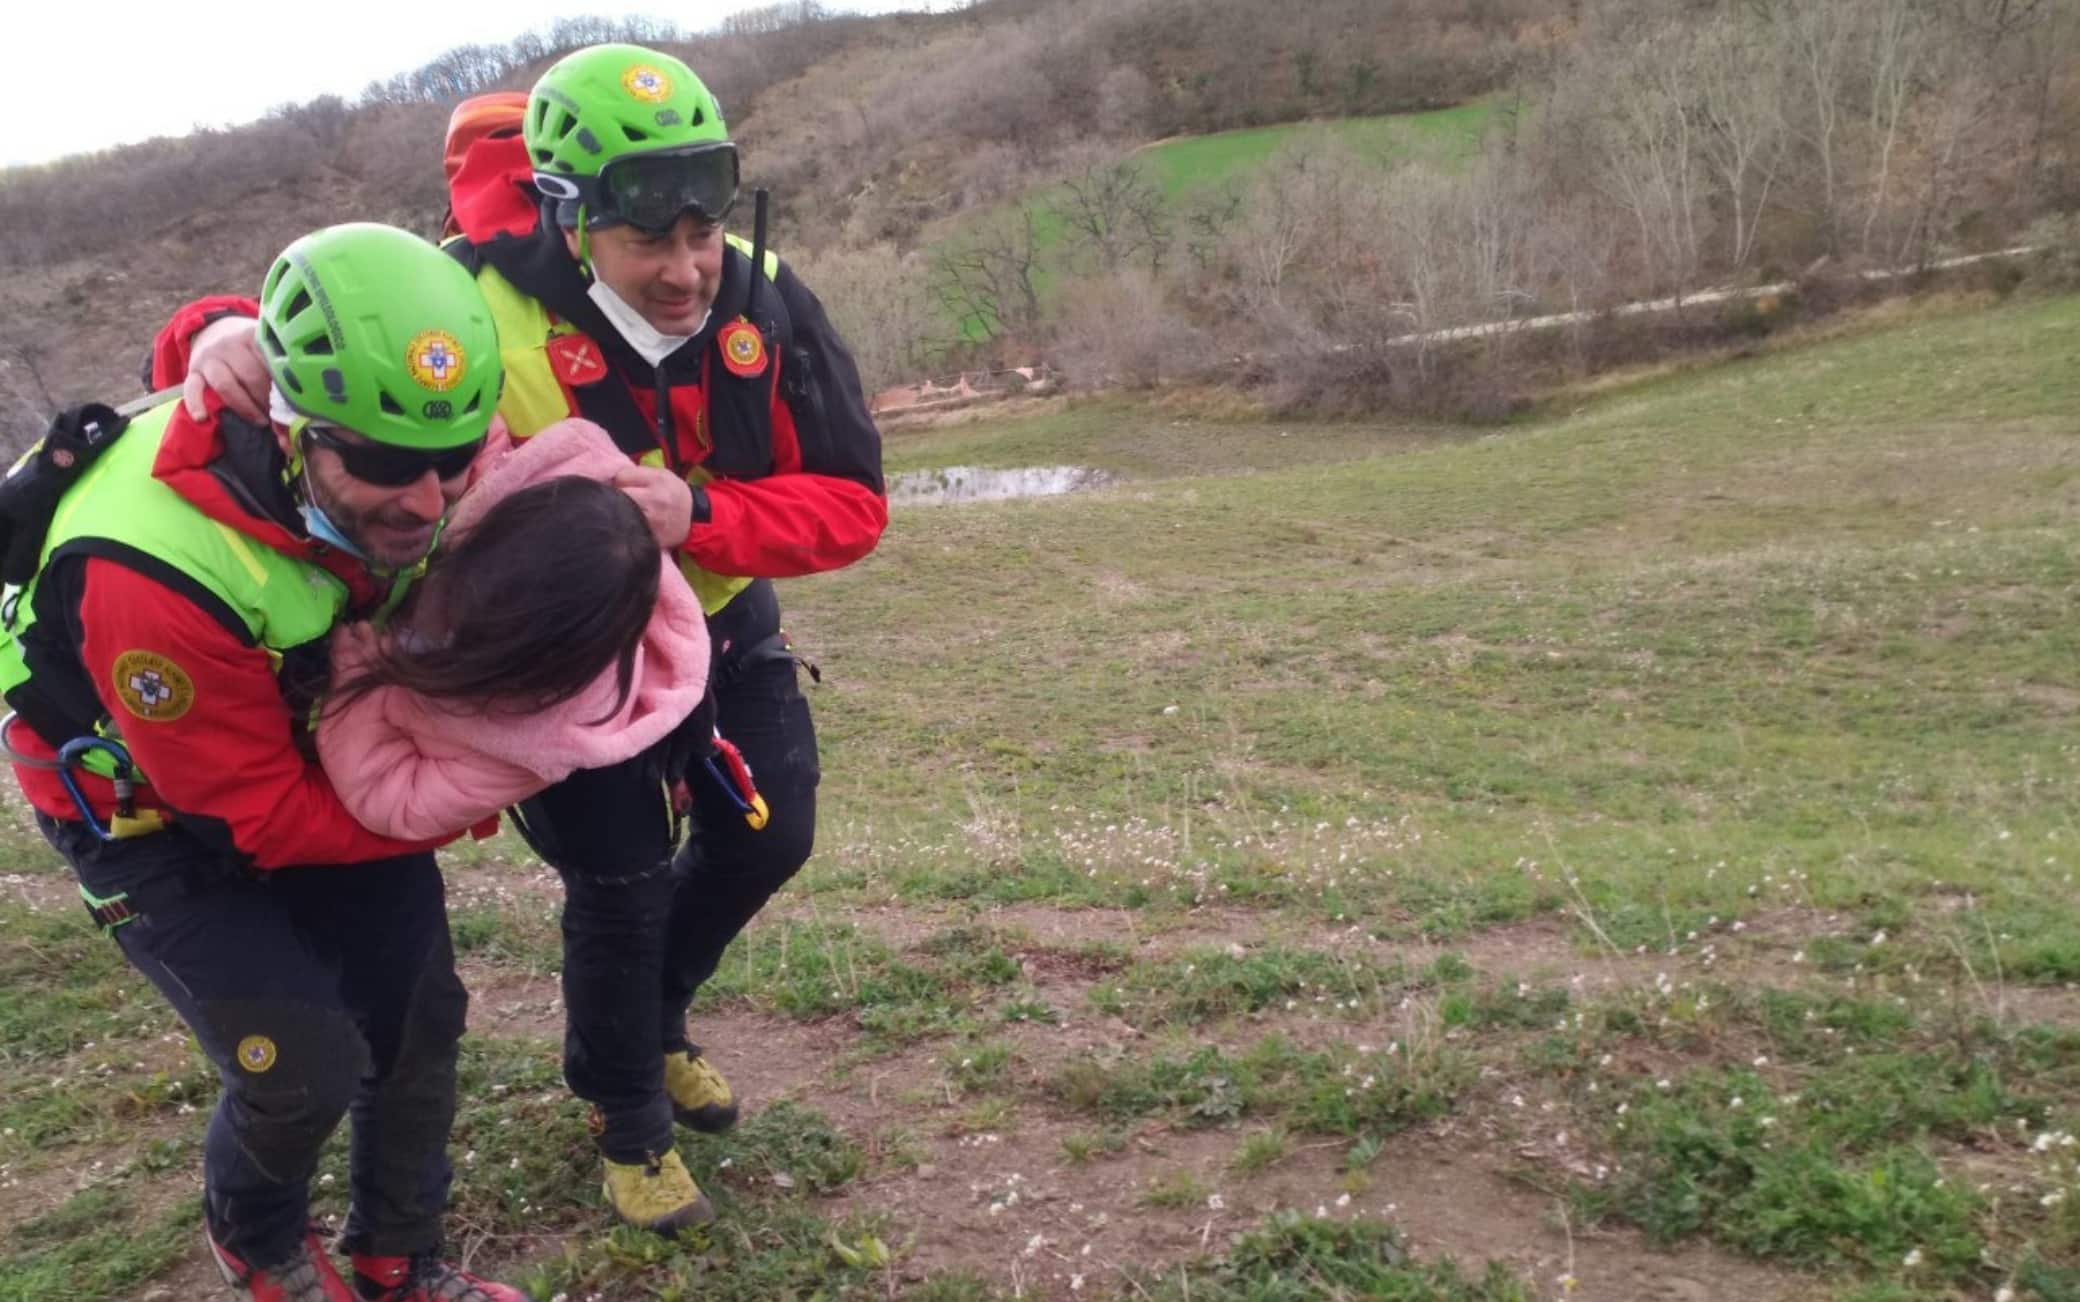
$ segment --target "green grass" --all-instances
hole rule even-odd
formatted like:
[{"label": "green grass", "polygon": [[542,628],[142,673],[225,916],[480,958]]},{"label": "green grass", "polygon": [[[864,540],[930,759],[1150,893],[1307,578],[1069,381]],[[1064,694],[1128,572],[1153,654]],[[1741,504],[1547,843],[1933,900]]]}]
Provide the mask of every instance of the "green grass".
[{"label": "green grass", "polygon": [[[1925,306],[1824,341],[1775,341],[1759,356],[1581,393],[1500,429],[1262,423],[1111,399],[891,439],[891,465],[1091,463],[1124,482],[1070,499],[898,510],[881,549],[852,569],[790,584],[789,629],[826,672],[815,694],[824,766],[818,858],[724,962],[697,1012],[832,1047],[830,1064],[682,1152],[724,1213],[718,1228],[670,1242],[604,1229],[582,1109],[565,1092],[552,1039],[469,1038],[456,1137],[458,1223],[486,1236],[486,1259],[543,1296],[992,1298],[1060,1282],[1008,1276],[1029,1226],[986,1252],[905,1198],[926,1167],[975,1162],[974,1217],[1008,1178],[992,1156],[1118,1191],[1119,1215],[1198,1219],[1287,1181],[1381,1187],[1406,1146],[1479,1142],[1604,1251],[1641,1235],[1780,1276],[1794,1297],[2073,1296],[2080,1264],[2080,1046],[2069,985],[2080,978],[2079,824],[2080,299],[2062,296],[1972,313]],[[0,1155],[8,1177],[48,1180],[101,1159],[106,1179],[6,1231],[0,1296],[132,1297],[188,1250],[154,1236],[192,1225],[196,1065],[160,1004],[75,911],[0,904]],[[1084,1295],[1219,1298],[1534,1296],[1507,1271],[1411,1254],[1371,1215],[1221,1224],[1205,1258],[1089,1277]],[[457,941],[481,970],[544,981],[557,964],[553,897],[504,888],[495,843],[466,849]],[[124,1255],[88,1275],[86,1224],[121,1226]],[[338,1153],[319,1210],[343,1210]],[[1166,1134],[1194,1147],[1147,1163]]]},{"label": "green grass", "polygon": [[[2063,596],[2080,576],[2070,542],[2079,459],[2057,416],[2080,399],[2075,300],[2061,299],[1890,330],[1630,388],[1498,435],[1351,460],[992,507],[911,509],[866,563],[798,587],[795,622],[836,685],[825,716],[830,823],[916,846],[895,873],[909,890],[1009,900],[1027,892],[1109,905],[1166,905],[1250,889],[1327,916],[1379,908],[1443,933],[1548,912],[1580,892],[1624,947],[1678,942],[1712,915],[1737,918],[1794,881],[1798,902],[1840,906],[1940,880],[1993,901],[2065,895],[2055,836],[2068,835],[2075,766],[2064,699],[2080,637]],[[1081,460],[1087,444],[1119,438],[1120,408],[1102,403],[1050,419],[1048,460]],[[1148,413],[1132,436],[1173,450],[1199,437]],[[2063,971],[2053,945],[2036,966]]]},{"label": "green grass", "polygon": [[1191,948],[1176,958],[1134,964],[1113,981],[1094,986],[1090,997],[1099,1010],[1141,1026],[1187,1025],[1275,1008],[1296,1008],[1301,1005],[1355,1018],[1400,995],[1410,982],[1398,967],[1275,945],[1240,953],[1210,948]]},{"label": "green grass", "polygon": [[74,1195],[61,1205],[11,1228],[0,1241],[0,1302],[37,1302],[51,1298],[84,1299],[136,1297],[144,1283],[188,1256],[194,1249],[202,1216],[199,1197],[184,1197],[154,1212],[143,1205],[135,1187],[96,1186]]},{"label": "green grass", "polygon": [[1405,1302],[1527,1302],[1538,1294],[1499,1263],[1493,1263],[1477,1277],[1466,1276],[1452,1260],[1417,1261],[1402,1245],[1394,1228],[1379,1223],[1311,1218],[1288,1212],[1275,1215],[1266,1226],[1243,1237],[1225,1257],[1193,1264],[1155,1279],[1155,1290],[1137,1292],[1138,1296],[1207,1302],[1300,1302],[1323,1298],[1363,1298]]},{"label": "green grass", "polygon": [[1162,1052],[1147,1060],[1118,1062],[1096,1056],[1071,1059],[1042,1086],[1056,1102],[1116,1125],[1152,1118],[1184,1128],[1204,1128],[1249,1119],[1267,1119],[1296,1132],[1347,1137],[1382,1137],[1447,1113],[1474,1076],[1473,1062],[1464,1055],[1435,1044],[1358,1048],[1342,1043],[1326,1050],[1303,1050],[1275,1035],[1236,1055],[1211,1045],[1189,1052]]},{"label": "green grass", "polygon": [[1246,181],[1269,162],[1279,150],[1314,137],[1331,140],[1360,157],[1386,165],[1418,158],[1449,162],[1473,155],[1496,114],[1496,106],[1485,100],[1449,108],[1416,113],[1288,124],[1166,140],[1139,150],[1133,157],[1145,163],[1166,192],[1176,197],[1229,180]]}]

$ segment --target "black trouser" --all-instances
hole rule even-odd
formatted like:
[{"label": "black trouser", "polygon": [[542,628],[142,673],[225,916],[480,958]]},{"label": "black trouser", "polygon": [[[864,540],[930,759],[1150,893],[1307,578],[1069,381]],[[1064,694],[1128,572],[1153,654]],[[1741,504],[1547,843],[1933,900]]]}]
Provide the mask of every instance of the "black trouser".
[{"label": "black trouser", "polygon": [[455,972],[440,875],[430,853],[346,866],[307,866],[250,875],[178,828],[106,844],[80,824],[38,816],[43,832],[97,898],[125,897],[137,916],[113,930],[126,958],[166,996],[218,1070],[224,1088],[207,1130],[204,1152],[205,1214],[212,1237],[244,1261],[266,1268],[291,1258],[307,1230],[308,1186],[323,1145],[343,1116],[351,1114],[351,1212],[342,1242],[350,1252],[403,1256],[437,1247],[451,1173],[445,1150],[455,1108],[455,1064],[468,1000]]},{"label": "black trouser", "polygon": [[720,731],[744,754],[771,814],[766,828],[753,831],[720,785],[698,764],[686,777],[693,800],[690,840],[675,858],[661,749],[621,765],[580,772],[521,806],[533,842],[564,878],[565,1075],[574,1093],[601,1109],[600,1151],[611,1160],[631,1162],[672,1148],[670,1104],[663,1091],[663,1054],[689,1044],[684,1016],[699,986],[714,972],[726,947],[779,887],[803,865],[812,850],[819,769],[813,725],[791,654],[778,642],[779,608],[770,583],[761,580],[708,619],[712,647],[710,688]]}]

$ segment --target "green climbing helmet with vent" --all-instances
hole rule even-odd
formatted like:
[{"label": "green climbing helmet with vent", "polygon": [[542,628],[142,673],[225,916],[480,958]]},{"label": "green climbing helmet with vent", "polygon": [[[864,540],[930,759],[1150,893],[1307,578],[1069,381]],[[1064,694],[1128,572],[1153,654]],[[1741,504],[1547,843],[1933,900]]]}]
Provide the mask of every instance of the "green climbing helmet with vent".
[{"label": "green climbing helmet with vent", "polygon": [[522,131],[539,192],[556,203],[556,220],[565,227],[596,227],[624,223],[652,232],[664,232],[689,210],[704,222],[721,223],[737,202],[738,157],[715,97],[684,62],[664,53],[629,44],[603,44],[580,49],[553,64],[533,86]]},{"label": "green climbing helmet with vent", "polygon": [[473,445],[484,439],[501,393],[504,369],[490,312],[470,272],[433,245],[403,230],[370,222],[330,226],[298,239],[277,258],[261,287],[258,341],[275,386],[289,405],[318,426],[344,427],[380,445],[431,453]]}]

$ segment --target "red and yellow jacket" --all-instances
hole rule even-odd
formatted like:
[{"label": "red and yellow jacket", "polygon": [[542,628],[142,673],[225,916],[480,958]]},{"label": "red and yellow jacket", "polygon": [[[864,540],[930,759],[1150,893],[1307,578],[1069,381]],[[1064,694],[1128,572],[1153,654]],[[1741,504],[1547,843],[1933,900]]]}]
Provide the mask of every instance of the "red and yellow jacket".
[{"label": "red and yellow jacket", "polygon": [[[308,731],[311,705],[326,681],[324,628],[333,617],[373,611],[392,596],[393,580],[373,575],[357,559],[304,537],[273,435],[219,411],[198,423],[174,403],[138,419],[72,493],[135,495],[147,477],[172,492],[151,497],[199,541],[182,563],[89,531],[50,552],[14,634],[28,677],[7,694],[20,716],[9,738],[25,756],[49,759],[59,743],[115,725],[143,780],[136,802],[258,868],[365,861],[430,848],[372,834],[349,815],[311,755]],[[63,820],[79,814],[52,769],[16,765],[22,788],[35,808]],[[287,646],[264,614],[269,603],[291,603],[315,637]],[[112,787],[105,777],[76,770],[77,781],[104,823],[115,807]],[[197,556],[220,556],[220,575],[196,574]]]}]

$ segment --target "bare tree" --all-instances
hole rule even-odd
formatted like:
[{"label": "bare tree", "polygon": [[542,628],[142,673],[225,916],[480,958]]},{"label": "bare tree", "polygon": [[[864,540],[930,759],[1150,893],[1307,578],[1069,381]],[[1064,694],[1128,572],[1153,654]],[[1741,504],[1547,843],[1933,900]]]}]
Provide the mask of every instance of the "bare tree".
[{"label": "bare tree", "polygon": [[961,332],[971,339],[992,340],[1030,330],[1039,323],[1040,307],[1034,277],[1038,261],[1038,247],[1032,209],[1022,206],[982,224],[964,238],[945,247],[933,256],[930,272],[932,293],[958,322]]},{"label": "bare tree", "polygon": [[53,339],[33,322],[22,320],[0,325],[0,400],[0,410],[6,413],[0,420],[0,449],[11,457],[28,447],[41,434],[60,406],[44,373]]},{"label": "bare tree", "polygon": [[1661,282],[1680,295],[1689,288],[1699,262],[1698,212],[1705,175],[1701,133],[1687,103],[1691,61],[1680,35],[1666,30],[1617,53],[1602,67],[1604,75],[1593,91],[1603,104],[1598,133],[1599,173],[1604,189],[1636,226],[1649,283]]},{"label": "bare tree", "polygon": [[1090,156],[1081,168],[1065,180],[1048,206],[1072,236],[1086,268],[1111,272],[1136,259],[1145,259],[1151,273],[1158,273],[1172,240],[1167,203],[1163,194],[1135,161]]},{"label": "bare tree", "polygon": [[1178,219],[1183,228],[1185,248],[1197,270],[1205,273],[1213,268],[1230,229],[1245,209],[1246,193],[1242,184],[1233,177],[1224,179],[1218,186],[1198,190],[1186,200]]},{"label": "bare tree", "polygon": [[1764,0],[1769,18],[1775,25],[1802,92],[1788,99],[1796,111],[1788,118],[1792,129],[1809,150],[1818,172],[1817,213],[1829,253],[1840,252],[1843,82],[1849,65],[1848,52],[1857,18],[1853,4],[1819,0]]},{"label": "bare tree", "polygon": [[1693,81],[1701,129],[1699,147],[1731,210],[1726,253],[1730,268],[1745,268],[1754,252],[1760,227],[1783,157],[1786,128],[1782,112],[1784,90],[1777,53],[1766,28],[1721,13],[1700,32],[1687,69]]},{"label": "bare tree", "polygon": [[1909,108],[1916,95],[1927,53],[1922,40],[1925,27],[1921,5],[1911,0],[1873,0],[1870,27],[1867,36],[1869,56],[1866,131],[1876,151],[1859,246],[1866,257],[1872,254],[1874,230],[1889,206],[1895,152]]}]

